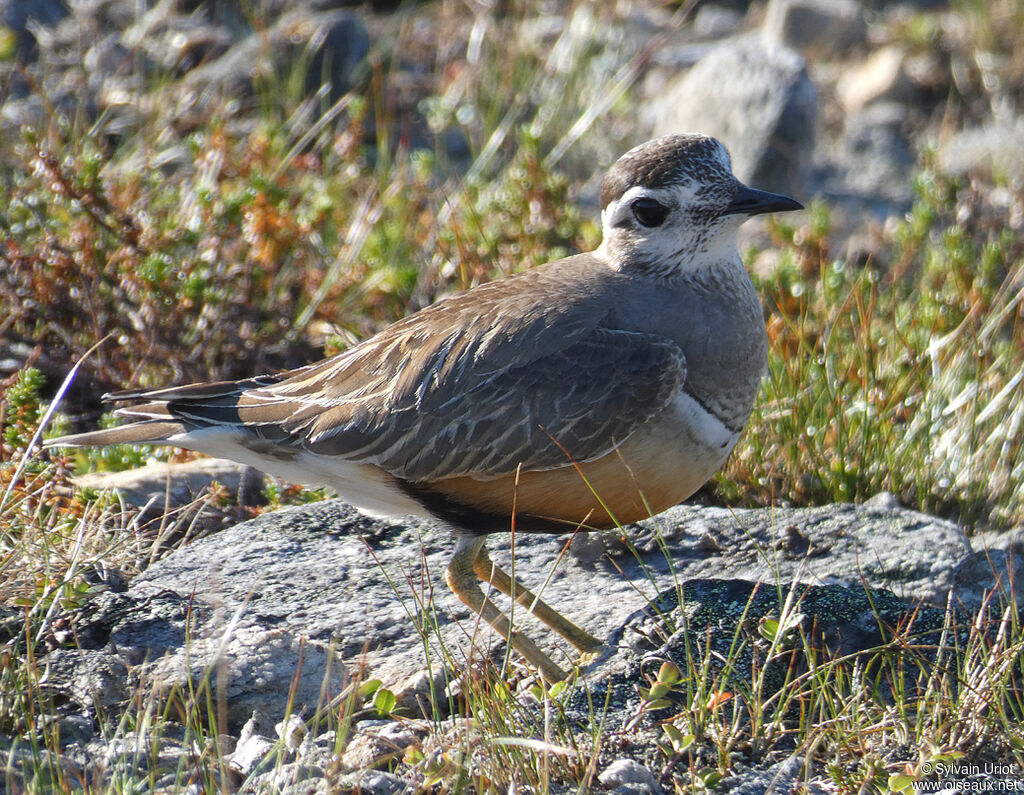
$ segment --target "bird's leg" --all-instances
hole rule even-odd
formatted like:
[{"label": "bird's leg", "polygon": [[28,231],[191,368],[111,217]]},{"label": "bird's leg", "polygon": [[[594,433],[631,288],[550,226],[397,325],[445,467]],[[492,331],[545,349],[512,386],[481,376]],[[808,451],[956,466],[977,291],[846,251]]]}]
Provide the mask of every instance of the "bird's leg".
[{"label": "bird's leg", "polygon": [[603,648],[603,643],[563,616],[518,582],[513,580],[507,573],[491,561],[485,546],[481,545],[474,561],[474,570],[480,579],[491,584],[502,593],[526,608],[549,627],[583,653],[595,653]]},{"label": "bird's leg", "polygon": [[500,635],[506,638],[512,647],[530,663],[537,668],[545,679],[551,682],[563,681],[567,675],[547,655],[528,638],[514,629],[506,616],[486,598],[479,584],[475,569],[475,562],[485,542],[485,536],[460,536],[453,556],[446,569],[446,581],[449,587],[458,598],[485,620]]}]

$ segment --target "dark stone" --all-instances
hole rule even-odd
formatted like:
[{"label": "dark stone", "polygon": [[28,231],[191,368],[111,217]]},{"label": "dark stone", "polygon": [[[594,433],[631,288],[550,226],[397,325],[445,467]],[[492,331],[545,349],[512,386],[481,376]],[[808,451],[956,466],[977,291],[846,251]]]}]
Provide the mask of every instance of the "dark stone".
[{"label": "dark stone", "polygon": [[65,0],[0,0],[0,22],[16,36],[16,49],[15,56],[21,63],[31,63],[38,57],[39,49],[37,38],[32,28],[36,26],[47,27],[55,25],[69,14]]}]

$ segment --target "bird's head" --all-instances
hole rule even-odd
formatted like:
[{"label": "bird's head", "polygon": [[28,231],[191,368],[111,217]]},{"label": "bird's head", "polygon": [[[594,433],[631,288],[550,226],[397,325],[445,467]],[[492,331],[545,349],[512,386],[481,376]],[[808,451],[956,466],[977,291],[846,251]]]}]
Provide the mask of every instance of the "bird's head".
[{"label": "bird's head", "polygon": [[645,272],[669,278],[697,267],[737,257],[736,234],[741,223],[754,214],[802,209],[802,205],[785,196],[749,188],[733,176],[728,152],[717,139],[688,133],[657,138],[637,146],[618,159],[604,179],[601,196],[603,241],[596,253],[615,269]]}]

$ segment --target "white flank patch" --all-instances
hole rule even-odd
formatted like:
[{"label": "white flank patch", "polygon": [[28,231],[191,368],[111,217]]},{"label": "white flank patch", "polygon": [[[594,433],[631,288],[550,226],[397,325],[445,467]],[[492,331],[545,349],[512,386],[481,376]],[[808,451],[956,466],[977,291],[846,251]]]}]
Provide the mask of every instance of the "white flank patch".
[{"label": "white flank patch", "polygon": [[673,412],[687,430],[688,434],[703,447],[726,454],[730,451],[737,441],[740,434],[731,430],[716,416],[704,408],[701,404],[685,391],[680,391],[673,400]]},{"label": "white flank patch", "polygon": [[[169,437],[163,443],[242,463],[292,483],[332,489],[344,500],[366,514],[374,518],[408,515],[430,518],[430,514],[417,502],[403,493],[392,484],[389,476],[374,466],[353,462],[337,457],[326,457],[280,445],[280,456],[273,454],[274,444],[256,440],[244,433],[221,427],[214,427],[191,431]],[[254,447],[266,446],[268,453]]]}]

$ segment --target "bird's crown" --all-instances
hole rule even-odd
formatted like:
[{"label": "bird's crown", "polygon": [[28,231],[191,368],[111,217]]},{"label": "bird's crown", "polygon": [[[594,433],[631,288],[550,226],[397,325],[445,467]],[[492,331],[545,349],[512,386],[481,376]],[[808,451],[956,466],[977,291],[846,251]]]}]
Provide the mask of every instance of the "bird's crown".
[{"label": "bird's crown", "polygon": [[612,202],[620,199],[631,188],[637,187],[657,189],[688,183],[712,186],[718,183],[733,183],[729,153],[717,139],[697,134],[678,134],[653,139],[633,148],[620,157],[607,174],[602,184],[601,205],[604,211]]}]

